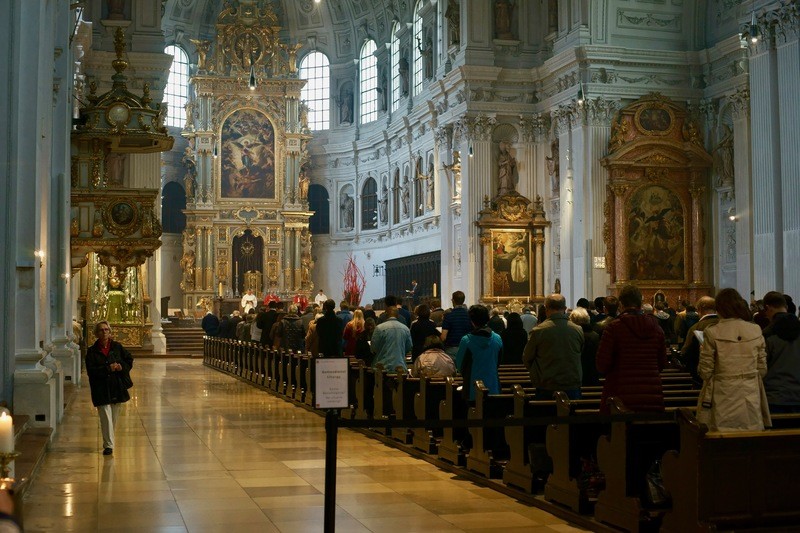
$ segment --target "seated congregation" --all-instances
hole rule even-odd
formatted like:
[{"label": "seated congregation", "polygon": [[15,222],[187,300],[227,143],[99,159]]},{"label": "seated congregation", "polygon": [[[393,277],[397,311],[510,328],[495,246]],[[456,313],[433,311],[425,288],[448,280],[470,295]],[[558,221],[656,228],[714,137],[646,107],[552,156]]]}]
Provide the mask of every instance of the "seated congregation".
[{"label": "seated congregation", "polygon": [[[703,529],[800,525],[800,499],[792,490],[794,469],[785,464],[800,464],[800,324],[791,298],[773,291],[751,306],[732,288],[675,311],[664,305],[644,304],[638,287],[627,285],[616,296],[581,301],[570,311],[560,293],[548,296],[536,312],[526,307],[520,315],[478,305],[466,306],[464,294],[457,290],[447,311],[435,300],[409,311],[390,295],[381,313],[368,306],[351,311],[344,301],[337,312],[333,299],[307,308],[301,315],[293,304],[285,311],[275,301],[234,324],[207,332],[204,363],[314,409],[314,367],[316,358],[346,356],[350,359],[349,408],[342,411],[341,418],[397,421],[392,426],[373,429],[383,439],[436,456],[438,463],[487,480],[498,479],[532,501],[561,506],[624,530],[693,531]],[[446,423],[459,420],[473,421],[470,427]]]}]

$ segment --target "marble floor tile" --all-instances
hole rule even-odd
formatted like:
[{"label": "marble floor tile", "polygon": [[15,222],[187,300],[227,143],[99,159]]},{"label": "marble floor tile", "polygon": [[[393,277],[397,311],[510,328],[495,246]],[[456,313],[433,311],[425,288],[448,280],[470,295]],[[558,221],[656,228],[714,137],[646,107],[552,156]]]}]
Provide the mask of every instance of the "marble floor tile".
[{"label": "marble floor tile", "polygon": [[[325,431],[322,417],[202,365],[201,361],[178,359],[136,361],[132,400],[123,406],[118,424],[114,455],[103,457],[97,413],[91,404],[88,385],[78,388],[76,398],[66,410],[63,423],[23,503],[27,533],[62,532],[232,533],[236,532],[297,533],[323,531]],[[518,531],[545,533],[580,531],[552,515],[449,473],[361,434],[343,429],[338,436],[336,532],[397,533],[452,531],[511,533]]]}]

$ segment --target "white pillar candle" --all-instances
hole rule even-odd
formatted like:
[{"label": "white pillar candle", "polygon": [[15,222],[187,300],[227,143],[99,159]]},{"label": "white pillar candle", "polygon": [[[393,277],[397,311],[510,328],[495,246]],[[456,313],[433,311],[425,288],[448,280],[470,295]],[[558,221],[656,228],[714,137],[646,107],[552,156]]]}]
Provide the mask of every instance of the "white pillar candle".
[{"label": "white pillar candle", "polygon": [[13,420],[11,416],[4,412],[0,416],[0,453],[10,453],[14,451]]}]

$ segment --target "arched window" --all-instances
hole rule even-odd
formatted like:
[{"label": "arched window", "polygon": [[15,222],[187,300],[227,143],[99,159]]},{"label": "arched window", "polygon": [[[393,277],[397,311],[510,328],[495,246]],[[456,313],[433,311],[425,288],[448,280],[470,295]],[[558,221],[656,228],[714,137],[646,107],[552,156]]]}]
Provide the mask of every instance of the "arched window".
[{"label": "arched window", "polygon": [[362,190],[361,211],[362,230],[376,229],[378,225],[377,198],[377,182],[371,177],[366,180]]},{"label": "arched window", "polygon": [[416,97],[422,90],[423,82],[423,58],[419,48],[420,44],[423,39],[423,21],[420,13],[423,4],[423,0],[419,0],[415,8],[413,22],[412,50],[413,50],[413,93]]},{"label": "arched window", "polygon": [[308,81],[301,91],[301,98],[309,108],[308,117],[308,125],[311,130],[320,130],[329,129],[330,125],[330,66],[328,58],[322,52],[312,51],[303,58],[300,64],[299,73],[300,78]]},{"label": "arched window", "polygon": [[188,56],[182,48],[176,45],[170,45],[165,48],[165,54],[173,56],[173,61],[171,66],[167,84],[164,91],[164,101],[168,107],[168,112],[165,125],[169,127],[174,127],[183,128],[185,115],[184,108],[188,101],[189,69],[189,63]]},{"label": "arched window", "polygon": [[184,188],[178,183],[173,181],[166,184],[163,189],[162,194],[162,222],[163,232],[168,233],[182,233],[186,227],[186,217],[183,212],[186,208],[187,199]]},{"label": "arched window", "polygon": [[312,234],[327,234],[331,231],[329,229],[330,209],[328,192],[323,186],[316,184],[310,184],[308,196],[309,209],[315,213],[309,218],[309,228]]},{"label": "arched window", "polygon": [[399,24],[393,24],[390,49],[391,55],[390,59],[391,61],[392,83],[392,103],[391,107],[392,111],[396,111],[399,107],[399,102],[402,96],[401,89],[401,79],[399,71],[400,51],[400,41],[397,35],[397,31],[399,30]]},{"label": "arched window", "polygon": [[362,124],[376,120],[378,115],[377,72],[377,59],[374,55],[376,48],[374,40],[368,40],[362,48],[360,56],[360,92],[361,96],[360,105],[360,115]]}]

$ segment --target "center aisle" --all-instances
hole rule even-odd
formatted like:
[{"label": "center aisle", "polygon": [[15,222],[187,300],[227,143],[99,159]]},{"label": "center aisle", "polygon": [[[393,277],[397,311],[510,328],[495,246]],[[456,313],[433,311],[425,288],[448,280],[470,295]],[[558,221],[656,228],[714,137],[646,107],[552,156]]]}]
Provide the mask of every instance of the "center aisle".
[{"label": "center aisle", "polygon": [[[322,532],[323,517],[325,419],[203,365],[200,360],[173,359],[169,360],[142,359],[134,363],[132,400],[122,407],[113,457],[103,457],[97,413],[91,404],[88,384],[79,390],[24,503],[26,532],[53,531],[241,532]],[[358,433],[340,429],[337,480],[337,532],[409,532],[420,531],[521,532],[532,533],[582,531],[549,514],[487,488],[483,488]]]}]

